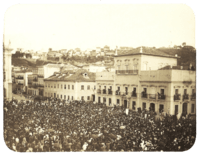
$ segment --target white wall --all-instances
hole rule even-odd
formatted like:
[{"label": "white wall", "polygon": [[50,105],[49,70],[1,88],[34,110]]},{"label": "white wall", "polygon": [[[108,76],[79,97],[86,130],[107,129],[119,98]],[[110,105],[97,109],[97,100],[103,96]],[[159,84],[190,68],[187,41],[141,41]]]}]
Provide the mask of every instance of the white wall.
[{"label": "white wall", "polygon": [[[141,55],[141,70],[157,70],[160,68],[165,67],[163,66],[170,65],[177,66],[177,58],[171,58],[163,57],[155,56],[145,55]],[[147,69],[146,68],[145,63],[147,63]]]}]

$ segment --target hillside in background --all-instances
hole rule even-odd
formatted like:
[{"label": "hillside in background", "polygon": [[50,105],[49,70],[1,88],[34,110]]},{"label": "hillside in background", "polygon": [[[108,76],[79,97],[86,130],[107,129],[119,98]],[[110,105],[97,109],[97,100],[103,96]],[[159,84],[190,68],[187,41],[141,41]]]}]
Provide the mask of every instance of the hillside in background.
[{"label": "hillside in background", "polygon": [[18,66],[31,67],[35,67],[36,65],[37,64],[33,61],[31,61],[27,59],[21,58],[12,58],[12,65],[14,66]]},{"label": "hillside in background", "polygon": [[[186,49],[182,48],[183,49],[165,48],[158,48],[157,50],[161,51],[169,55],[171,55],[175,56],[176,54],[181,58],[178,58],[178,66],[189,66],[189,65],[191,62],[193,66],[196,67],[196,51],[191,51],[190,49]],[[47,60],[40,60],[20,58],[13,58],[12,56],[12,65],[17,66],[33,67],[46,65],[47,64],[51,63],[53,64],[60,63],[62,62]],[[87,60],[85,60],[83,56],[82,60],[80,58],[82,57],[72,57],[68,61],[64,61],[67,63],[67,62],[73,65],[78,65],[78,63],[87,64],[93,63],[104,60],[105,62],[106,60],[107,59],[103,57],[99,58],[99,57],[96,59],[90,58]],[[113,59],[111,56],[110,60],[112,61]],[[81,62],[79,61],[81,60]]]},{"label": "hillside in background", "polygon": [[159,48],[158,50],[162,51],[167,54],[170,55],[174,55],[175,57],[176,53],[180,58],[178,58],[178,65],[187,65],[188,65],[188,67],[191,62],[193,66],[196,67],[196,52],[186,49],[182,49],[184,48],[180,49],[166,48]]}]

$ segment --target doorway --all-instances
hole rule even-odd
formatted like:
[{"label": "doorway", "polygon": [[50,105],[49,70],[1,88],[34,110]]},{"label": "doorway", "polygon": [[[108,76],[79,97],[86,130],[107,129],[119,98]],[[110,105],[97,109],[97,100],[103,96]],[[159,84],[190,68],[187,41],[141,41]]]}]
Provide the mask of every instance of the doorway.
[{"label": "doorway", "polygon": [[187,103],[183,103],[182,112],[183,113],[187,114]]},{"label": "doorway", "polygon": [[102,102],[99,100],[102,98],[98,97],[98,103]]},{"label": "doorway", "polygon": [[93,99],[93,103],[95,100],[95,95],[92,95]]},{"label": "doorway", "polygon": [[127,100],[124,100],[124,107],[127,108]]},{"label": "doorway", "polygon": [[150,105],[151,110],[154,112],[155,112],[155,105],[156,104],[152,103]]},{"label": "doorway", "polygon": [[175,105],[175,115],[179,114],[178,113],[178,105]]},{"label": "doorway", "polygon": [[164,105],[160,104],[159,110],[160,114],[163,110],[164,112]]}]

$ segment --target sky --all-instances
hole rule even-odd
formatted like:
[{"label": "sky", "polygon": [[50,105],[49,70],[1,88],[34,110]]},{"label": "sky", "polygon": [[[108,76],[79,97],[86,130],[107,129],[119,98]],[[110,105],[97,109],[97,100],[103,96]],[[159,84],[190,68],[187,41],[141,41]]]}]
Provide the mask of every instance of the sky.
[{"label": "sky", "polygon": [[81,50],[85,50],[88,48],[94,49],[97,47],[103,47],[107,45],[114,49],[121,46],[140,47],[138,46],[161,47],[167,47],[177,45],[181,45],[184,41],[187,45],[191,45],[195,47],[195,17],[193,11],[189,6],[182,4],[147,4],[100,4],[78,4],[46,5],[20,4],[11,6],[6,12],[4,17],[4,41],[7,45],[10,39],[13,49],[20,48],[38,50],[47,52],[48,48],[52,48],[53,50],[66,49],[81,48]]}]

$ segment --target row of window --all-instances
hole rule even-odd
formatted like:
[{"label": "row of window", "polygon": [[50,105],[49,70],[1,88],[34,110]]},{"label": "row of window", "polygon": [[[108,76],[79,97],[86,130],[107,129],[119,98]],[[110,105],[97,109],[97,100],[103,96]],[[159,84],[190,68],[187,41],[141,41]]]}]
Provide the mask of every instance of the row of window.
[{"label": "row of window", "polygon": [[[62,85],[61,83],[61,85],[57,84],[57,88],[61,87],[59,88],[63,89],[67,89],[67,86],[66,85]],[[56,84],[52,85],[54,84],[49,85],[51,84],[48,84],[48,88],[56,88]],[[84,90],[85,86],[84,88],[84,85],[81,85],[81,90]],[[87,90],[90,90],[90,85],[87,85]],[[71,89],[74,90],[74,85],[71,85]],[[70,85],[68,85],[68,89],[70,89]],[[45,84],[45,87],[47,87],[47,84]],[[96,86],[94,86],[94,89],[96,89]]]},{"label": "row of window", "polygon": [[[164,106],[165,105],[161,104],[159,106],[159,112],[165,111],[164,110]],[[195,111],[195,104],[191,104],[191,113],[194,113]],[[135,110],[136,110],[136,102],[134,101],[132,101],[132,109]],[[151,111],[152,109],[155,113],[155,105],[156,104],[152,103],[150,105]],[[181,112],[184,112],[184,110],[187,114],[187,104],[185,104],[182,109],[183,111]],[[175,105],[175,115],[180,112],[178,110],[178,105]],[[142,110],[146,109],[146,102],[143,102],[142,105]],[[127,101],[125,100],[123,106],[124,104],[125,109],[127,106]],[[120,99],[117,99],[117,105],[120,105]],[[98,97],[98,103],[102,102],[101,101],[101,97]],[[107,98],[103,97],[103,103],[106,103],[106,99]],[[112,104],[111,99],[110,97],[109,99],[109,105],[110,105]]]},{"label": "row of window", "polygon": [[[71,99],[70,98],[69,94],[68,96],[60,94],[61,95],[57,94],[56,96],[56,93],[49,93],[45,92],[45,96],[50,97],[58,98],[63,99],[67,100],[66,99],[68,100],[74,100],[74,98],[75,97],[71,96]],[[86,99],[89,100],[90,100],[90,96],[86,96]],[[85,100],[84,96],[81,96],[81,100]]]},{"label": "row of window", "polygon": [[[164,89],[160,89],[160,94],[163,94],[164,96]],[[178,94],[179,93],[179,89],[175,89],[175,94]],[[147,93],[147,88],[143,88],[143,92],[146,93]],[[128,92],[128,87],[125,87],[125,92]],[[184,89],[184,94],[187,94],[187,89]],[[195,89],[192,89],[192,94],[195,94]],[[136,92],[136,88],[134,87],[133,86],[133,91]],[[117,91],[120,91],[120,87],[117,87]],[[111,87],[110,85],[109,90],[112,90],[112,86]],[[104,90],[106,90],[106,86],[104,86]],[[101,89],[101,86],[99,86],[99,89]]]},{"label": "row of window", "polygon": [[[61,84],[57,84],[57,87],[55,83],[54,85],[52,84],[48,84],[48,88],[57,88],[66,89],[67,87],[66,85],[61,85],[63,84],[59,85]],[[74,85],[71,85],[71,89],[74,90]],[[70,85],[69,86],[68,84],[68,89],[70,89]],[[45,84],[45,87],[47,87],[47,84]]]}]

